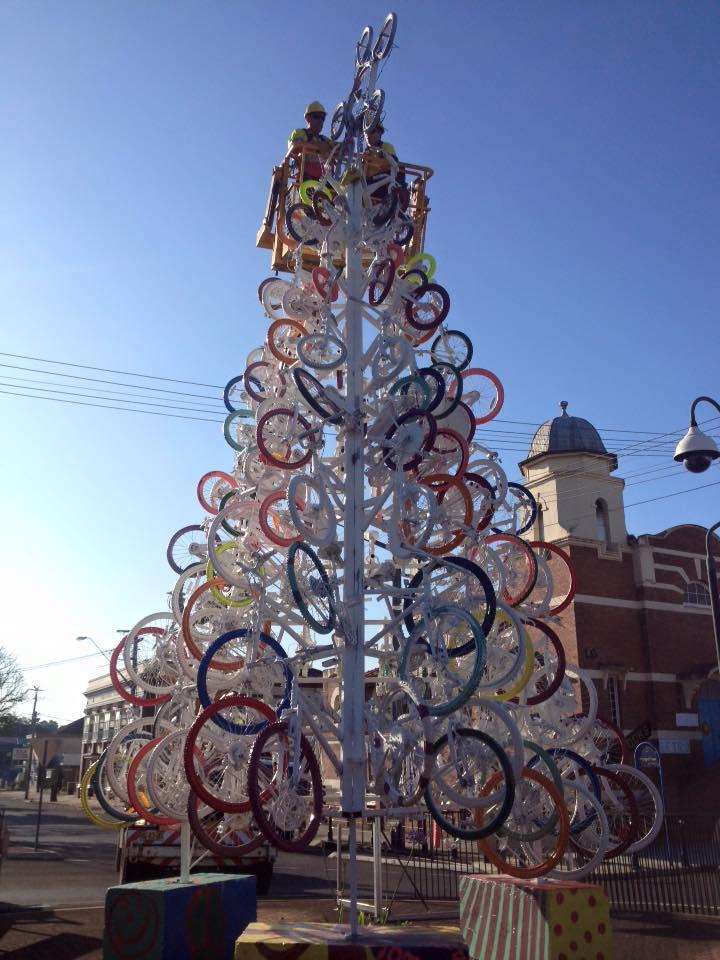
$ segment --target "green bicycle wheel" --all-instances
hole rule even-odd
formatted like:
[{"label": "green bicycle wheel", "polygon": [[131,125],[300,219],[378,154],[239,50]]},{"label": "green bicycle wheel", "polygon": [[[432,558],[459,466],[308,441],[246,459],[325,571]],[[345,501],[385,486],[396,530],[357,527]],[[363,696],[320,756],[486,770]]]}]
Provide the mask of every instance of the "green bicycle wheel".
[{"label": "green bicycle wheel", "polygon": [[332,632],[337,622],[337,616],[332,599],[332,590],[326,570],[312,548],[303,542],[292,544],[288,552],[287,565],[287,576],[294,599],[302,615],[309,625],[320,634],[328,634]]}]

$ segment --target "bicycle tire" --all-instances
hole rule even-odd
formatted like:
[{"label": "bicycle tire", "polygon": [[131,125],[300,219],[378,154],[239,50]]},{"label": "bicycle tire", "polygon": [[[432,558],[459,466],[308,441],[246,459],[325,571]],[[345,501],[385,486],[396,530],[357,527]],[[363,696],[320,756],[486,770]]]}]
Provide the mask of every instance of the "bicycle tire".
[{"label": "bicycle tire", "polygon": [[373,28],[369,25],[364,27],[360,37],[356,44],[356,70],[362,67],[372,58],[373,36]]},{"label": "bicycle tire", "polygon": [[[425,623],[420,624],[405,643],[398,667],[399,684],[410,692],[415,702],[426,710],[428,715],[439,717],[448,716],[469,700],[477,688],[486,660],[486,639],[476,618],[462,608],[455,605],[447,604],[431,608],[428,615],[437,618],[450,615],[464,621],[471,630],[473,639],[462,645],[462,649],[472,648],[460,657],[459,647],[441,651],[440,657],[436,658],[435,652],[423,635]],[[436,692],[430,690],[430,697],[427,701],[415,688],[421,685],[426,691],[430,684],[429,679],[434,671],[439,676],[439,667],[449,667],[449,661],[464,660],[469,656],[473,658],[468,675],[452,680],[459,689],[454,695],[448,695],[448,683],[442,680],[444,703]],[[429,654],[433,667],[422,664],[414,687],[409,676],[411,669],[418,669],[417,663],[411,664],[411,658],[417,655],[415,648]]]},{"label": "bicycle tire", "polygon": [[[625,779],[619,774],[606,768],[595,766],[594,771],[601,781],[601,793],[600,800],[601,804],[606,793],[602,788],[603,781],[607,781],[623,792],[623,800],[624,808],[621,812],[616,806],[612,809],[613,817],[612,824],[610,814],[606,808],[606,815],[612,832],[618,834],[616,842],[608,847],[604,854],[604,860],[610,860],[626,852],[636,838],[639,822],[639,812],[637,803],[630,787]],[[571,836],[570,843],[573,848],[585,856],[589,856],[591,852],[584,848],[581,843]],[[620,820],[620,829],[612,831],[612,825]],[[630,819],[624,824],[625,814]]]},{"label": "bicycle tire", "polygon": [[335,108],[331,118],[330,131],[330,136],[333,141],[338,141],[347,125],[346,115],[347,107],[345,101],[341,101]]},{"label": "bicycle tire", "polygon": [[[494,623],[497,607],[495,591],[489,578],[479,565],[463,557],[456,556],[434,560],[422,567],[416,572],[407,585],[408,590],[419,588],[427,571],[428,575],[442,567],[451,568],[455,572],[474,576],[481,587],[486,611],[480,624],[484,637],[489,636]],[[404,622],[408,635],[412,635],[418,621],[414,617],[411,608],[414,601],[407,596],[404,600]],[[455,655],[464,656],[472,650],[472,643],[457,649]]]},{"label": "bicycle tire", "polygon": [[[650,778],[640,770],[630,765],[622,764],[610,764],[608,769],[625,777],[629,782],[639,808],[641,835],[627,848],[626,853],[635,854],[640,852],[655,841],[663,825],[664,805],[661,794],[658,788]],[[648,808],[648,798],[653,807],[652,814]],[[633,780],[639,785],[633,788]]]},{"label": "bicycle tire", "polygon": [[316,377],[302,367],[297,367],[292,369],[292,377],[298,391],[311,409],[324,419],[330,420],[342,416],[342,412],[327,394],[323,385]]},{"label": "bicycle tire", "polygon": [[365,133],[369,133],[376,129],[381,123],[385,99],[385,91],[379,88],[373,92],[368,101],[363,114],[363,129]]},{"label": "bicycle tire", "polygon": [[142,819],[156,826],[167,828],[178,825],[177,819],[173,819],[166,816],[160,816],[154,808],[150,808],[144,801],[142,792],[138,789],[137,778],[141,770],[141,764],[147,764],[146,758],[151,751],[161,743],[164,737],[160,736],[145,743],[136,754],[130,765],[127,783],[129,800]]},{"label": "bicycle tire", "polygon": [[[332,370],[338,368],[345,362],[347,355],[347,348],[344,342],[338,337],[332,334],[323,333],[301,336],[297,346],[298,359],[306,366],[321,370]],[[331,354],[328,350],[330,346],[335,352]],[[314,350],[317,345],[318,350]]]},{"label": "bicycle tire", "polygon": [[[504,796],[497,809],[489,819],[478,807],[471,807],[481,814],[482,824],[477,826],[477,820],[472,828],[460,826],[446,816],[433,795],[433,785],[438,784],[434,775],[425,790],[424,798],[430,814],[439,826],[453,837],[465,840],[481,840],[496,832],[506,821],[513,807],[515,796],[515,781],[511,765],[506,753],[494,739],[484,732],[466,727],[456,729],[455,734],[471,740],[477,740],[494,755],[501,768],[494,786],[500,782],[499,777],[501,773],[505,783]],[[444,734],[434,745],[433,751],[435,758],[448,742],[448,735]],[[488,796],[488,805],[494,801]],[[459,806],[458,801],[451,801]]]},{"label": "bicycle tire", "polygon": [[[468,367],[472,359],[473,353],[473,347],[472,342],[466,334],[458,330],[447,330],[438,335],[432,343],[430,351],[430,356],[433,363],[444,362],[449,362],[461,372]],[[441,351],[441,346],[446,346],[449,339],[458,340],[462,346],[459,360],[454,350]]]},{"label": "bicycle tire", "polygon": [[378,261],[373,267],[368,289],[368,299],[370,304],[374,306],[378,306],[382,304],[388,296],[394,280],[395,272],[395,264],[391,258],[387,257]]},{"label": "bicycle tire", "polygon": [[[335,541],[337,532],[336,518],[333,506],[322,479],[318,476],[301,474],[291,478],[287,493],[288,507],[294,526],[300,535],[319,547],[326,547]],[[300,502],[298,492],[301,487],[315,491],[318,502],[311,505],[307,492]],[[302,501],[302,509],[298,506]]]},{"label": "bicycle tire", "polygon": [[136,821],[139,818],[136,812],[128,810],[127,805],[122,809],[113,805],[107,795],[111,790],[109,783],[104,787],[102,782],[104,770],[104,765],[107,752],[107,747],[101,754],[95,765],[95,772],[91,779],[95,797],[108,815],[115,820],[127,823]]},{"label": "bicycle tire", "polygon": [[[227,490],[223,489],[223,484],[230,489],[238,488],[238,482],[232,475],[220,470],[213,470],[203,475],[198,482],[197,489],[198,500],[205,511],[213,516],[217,514],[219,501]],[[234,417],[238,415],[234,413],[229,416]],[[207,489],[211,482],[212,487]],[[180,569],[179,573],[184,572]]]},{"label": "bicycle tire", "polygon": [[[289,548],[286,568],[288,580],[294,599],[302,616],[315,631],[321,634],[329,634],[334,630],[337,620],[337,616],[332,599],[332,592],[329,579],[324,567],[314,551],[308,544],[303,542],[294,544]],[[296,574],[296,563],[295,559],[298,553],[306,554],[320,579],[320,587],[312,586],[309,576],[307,584],[303,584],[302,590]],[[323,620],[319,619],[311,610],[307,602],[303,590],[311,586],[317,597],[323,595],[326,602],[325,610],[320,609]],[[314,610],[319,608],[316,602]]]},{"label": "bicycle tire", "polygon": [[[440,285],[433,282],[428,282],[423,290],[412,299],[406,301],[405,310],[405,318],[411,326],[423,332],[432,331],[445,321],[450,309],[450,296],[447,290]],[[428,303],[423,303],[421,298],[430,293],[441,302],[439,308],[435,306],[432,300]],[[433,314],[432,319],[421,318],[421,308]]]},{"label": "bicycle tire", "polygon": [[546,550],[559,557],[562,563],[567,567],[569,579],[568,591],[564,599],[550,608],[546,616],[555,616],[567,608],[573,600],[576,592],[576,576],[574,567],[570,558],[562,549],[553,544],[542,541],[536,540],[529,542],[529,546],[534,550]]},{"label": "bicycle tire", "polygon": [[[529,512],[529,515],[522,524],[518,527],[509,531],[516,537],[520,537],[531,529],[534,525],[538,509],[537,501],[533,495],[526,487],[521,484],[512,481],[507,484],[508,490],[504,502],[505,506],[510,493],[513,493],[516,499],[525,504],[526,508]],[[508,532],[503,527],[497,526],[492,527],[494,533],[503,533]],[[513,516],[515,516],[515,508],[513,508]],[[502,503],[496,510],[502,507]]]},{"label": "bicycle tire", "polygon": [[394,44],[394,40],[397,28],[397,14],[392,12],[387,15],[385,20],[372,49],[372,59],[379,60],[387,59],[392,51]]},{"label": "bicycle tire", "polygon": [[[505,857],[500,854],[497,847],[487,838],[480,841],[480,847],[485,857],[501,872],[520,879],[532,879],[548,874],[561,859],[567,847],[569,836],[569,819],[562,796],[552,782],[542,774],[526,767],[521,771],[521,778],[534,782],[546,792],[552,803],[554,810],[548,818],[557,816],[558,832],[556,845],[544,861],[525,867],[518,865],[513,856]],[[503,830],[505,832],[510,816]]]},{"label": "bicycle tire", "polygon": [[215,855],[224,859],[241,859],[261,845],[264,841],[263,835],[256,827],[254,831],[250,814],[227,814],[203,803],[198,796],[191,794],[188,799],[187,816],[193,834],[201,845]]},{"label": "bicycle tire", "polygon": [[226,384],[223,393],[223,401],[226,408],[229,413],[237,412],[241,407],[235,406],[232,400],[236,387],[240,386],[240,393],[245,387],[244,375],[242,374],[234,377]]},{"label": "bicycle tire", "polygon": [[96,771],[98,761],[94,761],[85,772],[81,780],[79,793],[81,808],[86,817],[95,825],[103,829],[116,830],[127,828],[127,822],[123,820],[106,820],[96,814],[89,805],[89,788]]},{"label": "bicycle tire", "polygon": [[[534,618],[527,618],[526,625],[538,629],[549,641],[554,650],[557,663],[555,673],[551,681],[545,684],[541,691],[523,699],[522,702],[524,706],[536,706],[550,699],[560,686],[565,675],[566,657],[564,648],[556,633],[544,621]],[[513,698],[511,702],[518,703],[518,698]],[[534,660],[537,654],[533,654]]]},{"label": "bicycle tire", "polygon": [[[302,450],[302,436],[306,435],[308,439],[313,435],[310,422],[304,417],[289,408],[275,408],[264,413],[257,422],[256,433],[256,439],[260,452],[269,464],[280,469],[288,471],[299,469],[309,463],[312,457],[312,449]],[[273,428],[276,435],[282,432],[279,426],[282,422],[281,417],[290,422],[295,422],[303,429],[298,437],[293,439],[291,444],[288,437],[280,442],[286,445],[287,452],[284,458],[278,451],[273,449],[273,443],[278,441],[273,439]],[[301,449],[293,451],[297,442]]]},{"label": "bicycle tire", "polygon": [[[244,749],[250,738],[236,737],[222,739],[221,733],[214,734],[215,724],[211,724],[213,729],[207,735],[214,743],[215,757],[207,750],[199,749],[197,742],[206,723],[222,710],[237,709],[251,710],[265,718],[268,724],[275,720],[275,714],[268,706],[253,698],[238,696],[229,696],[217,700],[198,714],[188,732],[183,753],[185,772],[193,792],[208,805],[227,813],[244,813],[250,809],[250,799],[230,799],[237,796],[239,790],[247,791],[245,755],[241,752],[235,760],[231,757],[229,766],[224,769],[229,775],[227,780],[218,778],[218,772],[223,773],[222,762],[226,755],[225,746],[235,751]],[[197,755],[203,757],[202,773],[207,773],[209,779],[207,785],[196,765]],[[209,787],[213,787],[216,792],[211,794]]]},{"label": "bicycle tire", "polygon": [[313,246],[318,243],[319,238],[312,235],[311,222],[317,222],[312,207],[303,203],[295,203],[288,208],[285,215],[285,225],[288,233],[292,239],[299,243]]},{"label": "bicycle tire", "polygon": [[[256,822],[267,839],[279,849],[289,852],[297,852],[307,847],[316,835],[321,821],[324,791],[318,762],[305,736],[300,734],[300,770],[288,770],[294,765],[292,759],[288,760],[287,749],[289,737],[287,721],[278,721],[265,728],[257,738],[251,750],[248,768],[248,790],[251,806]],[[267,750],[269,745],[279,757],[274,774],[270,779],[263,769],[263,752]],[[304,799],[305,809],[298,829],[300,833],[289,840],[290,827],[295,826],[286,817],[294,815],[297,823],[298,808]],[[302,775],[304,782],[298,785],[301,789],[295,789],[290,781],[294,776],[297,780]],[[273,802],[278,797],[279,803]]]},{"label": "bicycle tire", "polygon": [[[197,684],[197,692],[202,707],[207,708],[212,701],[208,688],[207,675],[214,657],[221,648],[232,640],[243,638],[251,635],[251,631],[245,628],[228,631],[213,641],[203,655],[198,669]],[[284,687],[274,711],[278,717],[290,704],[293,675],[287,664],[287,654],[279,642],[268,633],[260,632],[259,642],[274,652],[275,658],[280,665],[284,675]],[[264,722],[240,725],[228,720],[221,715],[214,714],[210,719],[222,729],[229,733],[241,736],[252,736],[260,732],[266,726]],[[236,664],[235,670],[244,667],[252,669],[254,661]]]},{"label": "bicycle tire", "polygon": [[[173,571],[178,574],[182,574],[187,568],[198,562],[197,559],[189,559],[193,555],[192,548],[196,542],[202,545],[203,537],[206,544],[206,536],[203,526],[198,524],[192,524],[181,528],[173,534],[168,544],[166,555],[168,563]],[[190,545],[186,549],[183,544],[179,550],[178,547],[180,541],[184,539],[187,535],[193,533],[198,533],[202,536],[191,538]],[[183,558],[189,561],[182,566],[179,561],[183,553],[185,555]],[[177,551],[178,557],[175,556]]]},{"label": "bicycle tire", "polygon": [[[302,534],[296,532],[292,524],[292,518],[287,516],[289,509],[281,514],[279,510],[273,509],[277,503],[288,502],[288,492],[284,490],[279,490],[268,495],[261,503],[259,514],[259,523],[266,538],[273,544],[283,549],[289,548],[293,543],[302,540]],[[283,522],[287,520],[291,522]]]},{"label": "bicycle tire", "polygon": [[402,463],[402,471],[406,472],[415,469],[422,460],[423,453],[431,448],[435,440],[437,429],[437,422],[434,416],[426,411],[411,410],[397,418],[385,434],[382,451],[383,463],[392,470],[397,469],[396,454],[393,450],[393,438],[399,437],[402,442],[403,431],[412,441],[412,431],[409,425],[412,420],[425,419],[427,423],[420,448],[413,451],[408,451],[409,458]]},{"label": "bicycle tire", "polygon": [[[131,704],[142,708],[151,707],[155,708],[170,700],[172,695],[169,693],[155,697],[151,696],[140,697],[125,688],[120,677],[118,666],[119,655],[124,651],[126,637],[117,644],[112,653],[109,664],[109,673],[112,685],[121,698]],[[146,627],[142,632],[158,635],[163,633],[161,628]]]}]

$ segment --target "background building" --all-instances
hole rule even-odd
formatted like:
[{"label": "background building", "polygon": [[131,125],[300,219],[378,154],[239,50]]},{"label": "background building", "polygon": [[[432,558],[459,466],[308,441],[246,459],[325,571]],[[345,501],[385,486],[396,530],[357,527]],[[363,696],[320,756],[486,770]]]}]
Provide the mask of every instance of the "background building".
[{"label": "background building", "polygon": [[[720,693],[705,558],[705,528],[682,524],[656,534],[627,534],[623,497],[624,480],[614,475],[618,459],[606,450],[597,430],[587,420],[569,415],[564,401],[561,415],[547,421],[536,431],[526,459],[520,464],[525,484],[539,502],[532,538],[556,544],[569,554],[575,571],[577,595],[555,626],[569,659],[588,671],[599,691],[600,713],[628,734],[645,724],[662,757],[669,810],[679,812],[714,810],[720,782]],[[558,595],[567,589],[568,575],[551,559],[554,573],[558,573]],[[720,541],[716,541],[716,552],[720,557]]]}]

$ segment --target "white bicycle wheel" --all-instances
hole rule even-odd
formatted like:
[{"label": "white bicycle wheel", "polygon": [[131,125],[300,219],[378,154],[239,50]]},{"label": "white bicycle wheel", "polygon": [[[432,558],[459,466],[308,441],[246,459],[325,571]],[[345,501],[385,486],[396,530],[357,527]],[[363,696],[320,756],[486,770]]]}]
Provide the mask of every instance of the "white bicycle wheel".
[{"label": "white bicycle wheel", "polygon": [[640,770],[632,766],[623,764],[610,764],[606,768],[622,775],[628,783],[638,805],[639,818],[638,839],[626,849],[626,854],[635,854],[640,852],[652,843],[657,837],[662,827],[664,812],[664,806],[659,789],[649,777]]},{"label": "white bicycle wheel", "polygon": [[299,474],[292,477],[288,487],[287,502],[292,521],[298,533],[317,546],[324,547],[335,542],[337,533],[335,513],[323,480],[317,476]]},{"label": "white bicycle wheel", "polygon": [[166,816],[179,821],[185,821],[188,816],[187,810],[190,787],[185,776],[183,753],[187,730],[176,730],[168,735],[152,750],[146,766],[145,784],[153,804]]},{"label": "white bicycle wheel", "polygon": [[[155,696],[170,693],[174,688],[180,673],[180,669],[177,659],[177,626],[172,613],[160,612],[147,616],[139,621],[131,630],[124,642],[123,658],[126,671],[130,679],[144,690]],[[142,631],[147,626],[160,627],[163,632],[159,635]]]}]

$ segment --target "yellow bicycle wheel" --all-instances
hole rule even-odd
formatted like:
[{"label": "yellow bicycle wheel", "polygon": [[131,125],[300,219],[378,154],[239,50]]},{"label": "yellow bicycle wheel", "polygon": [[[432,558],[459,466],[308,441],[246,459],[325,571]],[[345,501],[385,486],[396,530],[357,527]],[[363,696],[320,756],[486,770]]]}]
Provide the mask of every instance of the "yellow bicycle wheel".
[{"label": "yellow bicycle wheel", "polygon": [[80,790],[80,796],[81,808],[90,821],[96,825],[104,829],[115,830],[120,830],[127,827],[129,823],[102,816],[90,807],[89,796],[89,787],[92,779],[97,767],[97,760],[88,767],[81,781]]}]

